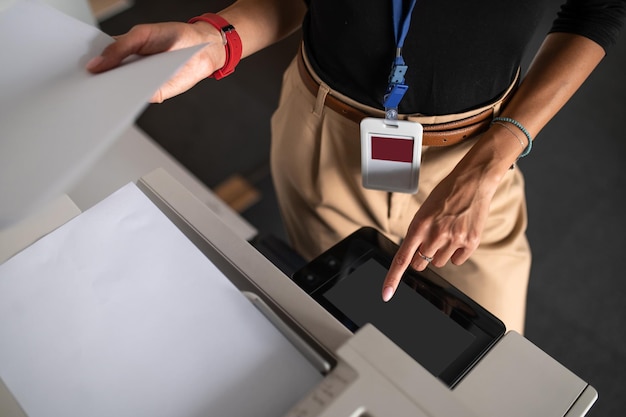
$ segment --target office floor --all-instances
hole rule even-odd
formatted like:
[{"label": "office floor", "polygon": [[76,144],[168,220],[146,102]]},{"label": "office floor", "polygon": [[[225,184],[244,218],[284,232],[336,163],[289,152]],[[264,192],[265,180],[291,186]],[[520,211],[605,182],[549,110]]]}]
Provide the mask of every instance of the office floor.
[{"label": "office floor", "polygon": [[[626,274],[623,263],[626,247],[626,219],[622,205],[626,192],[626,172],[623,161],[626,156],[626,134],[623,129],[626,112],[626,30],[617,44],[578,93],[541,133],[531,155],[520,163],[526,179],[530,223],[528,233],[534,256],[529,293],[526,337],[596,388],[600,396],[588,416],[618,416],[626,414],[626,316]],[[235,175],[241,175],[260,191],[261,199],[242,213],[263,234],[285,238],[272,189],[268,164],[269,144],[269,119],[278,99],[281,74],[298,47],[298,34],[244,61],[233,75],[221,81],[205,80],[187,93],[159,105],[150,105],[137,120],[137,125],[168,151],[209,187],[215,187]],[[227,0],[202,1],[198,0],[136,0],[133,7],[102,22],[100,28],[111,35],[123,33],[134,24],[170,20],[182,21],[206,11],[216,11],[231,2]],[[547,15],[534,44],[536,48],[551,19]],[[560,0],[549,0],[556,12]]]}]

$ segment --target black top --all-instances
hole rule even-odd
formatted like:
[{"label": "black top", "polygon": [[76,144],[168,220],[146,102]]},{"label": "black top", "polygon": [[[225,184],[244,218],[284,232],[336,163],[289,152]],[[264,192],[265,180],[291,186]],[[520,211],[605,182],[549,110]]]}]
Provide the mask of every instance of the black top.
[{"label": "black top", "polygon": [[[479,1],[457,0],[417,0],[403,51],[403,56],[409,68],[405,78],[409,89],[399,107],[400,113],[418,113],[433,115],[462,112],[491,102],[509,86],[544,13],[551,4],[544,0],[485,0]],[[392,17],[392,2],[388,0],[308,0],[309,10],[303,23],[303,35],[308,55],[318,75],[332,88],[362,103],[379,108],[388,83],[388,78],[395,51],[395,42]],[[622,25],[626,7],[626,0],[568,0],[562,7],[550,31],[576,33],[590,38],[606,49],[615,41]]]}]

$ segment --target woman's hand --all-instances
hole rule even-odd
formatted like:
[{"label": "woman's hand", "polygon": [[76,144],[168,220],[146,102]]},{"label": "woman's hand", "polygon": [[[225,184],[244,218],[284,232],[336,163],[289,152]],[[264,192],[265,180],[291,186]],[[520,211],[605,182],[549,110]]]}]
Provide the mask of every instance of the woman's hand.
[{"label": "woman's hand", "polygon": [[151,102],[160,102],[186,91],[224,65],[225,57],[225,51],[222,41],[221,33],[211,25],[204,22],[198,22],[193,24],[174,22],[145,24],[135,26],[126,34],[115,37],[115,41],[103,50],[101,54],[89,61],[86,67],[91,73],[99,73],[119,66],[123,60],[133,55],[149,55],[188,47],[205,43],[209,44],[191,58],[176,75],[166,82],[151,98]]},{"label": "woman's hand", "polygon": [[469,258],[479,245],[489,212],[491,203],[502,178],[521,151],[519,142],[511,135],[510,131],[498,125],[493,125],[472,147],[455,167],[432,191],[415,215],[389,269],[383,285],[382,296],[385,301],[391,299],[406,269],[410,267],[418,271],[424,270],[429,263],[442,268],[449,261],[456,265],[462,264]]},{"label": "woman's hand", "polygon": [[490,202],[498,184],[489,185],[481,184],[481,175],[477,169],[466,173],[453,172],[440,183],[435,188],[415,215],[409,227],[407,234],[395,256],[383,286],[383,298],[386,302],[392,297],[406,269],[411,267],[418,271],[424,270],[431,263],[440,268],[450,261],[458,266],[466,261],[478,246],[489,210]]}]

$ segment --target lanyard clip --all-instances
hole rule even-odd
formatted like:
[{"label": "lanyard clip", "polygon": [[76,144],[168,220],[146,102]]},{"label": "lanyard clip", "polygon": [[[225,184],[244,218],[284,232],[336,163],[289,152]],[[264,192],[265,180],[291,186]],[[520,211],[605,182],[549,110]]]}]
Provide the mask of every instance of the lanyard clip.
[{"label": "lanyard clip", "polygon": [[398,126],[398,113],[397,108],[385,108],[385,115],[384,124],[390,126]]},{"label": "lanyard clip", "polygon": [[403,84],[393,84],[389,86],[389,87],[387,92],[384,97],[383,107],[387,108],[397,108],[400,102],[408,89],[408,86]]},{"label": "lanyard clip", "polygon": [[391,72],[389,78],[389,84],[404,84],[404,77],[408,69],[408,67],[404,62],[401,57],[397,57],[392,67]]},{"label": "lanyard clip", "polygon": [[389,85],[384,97],[383,105],[385,109],[385,124],[397,126],[398,112],[398,106],[408,89],[408,86],[404,84],[404,76],[408,68],[408,66],[403,63],[401,56],[399,62],[394,63],[389,78]]}]

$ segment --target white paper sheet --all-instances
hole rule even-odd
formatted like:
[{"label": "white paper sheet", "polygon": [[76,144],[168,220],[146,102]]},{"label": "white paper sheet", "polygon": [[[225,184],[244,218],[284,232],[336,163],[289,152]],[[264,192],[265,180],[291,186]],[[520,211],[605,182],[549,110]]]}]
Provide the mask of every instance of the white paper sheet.
[{"label": "white paper sheet", "polygon": [[87,72],[84,67],[89,60],[100,53],[113,39],[96,28],[64,14],[36,0],[20,0],[0,13],[0,121],[0,228],[16,222],[42,203],[63,194],[93,162],[134,120],[145,107],[153,93],[187,61],[200,47],[170,52],[147,57],[102,74],[94,75]]},{"label": "white paper sheet", "polygon": [[322,376],[256,309],[212,263],[163,215],[134,184],[129,184],[0,266],[0,375],[29,417],[71,416],[84,417],[189,417],[193,416],[244,417],[280,416],[321,380]]}]

